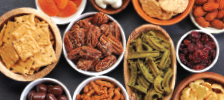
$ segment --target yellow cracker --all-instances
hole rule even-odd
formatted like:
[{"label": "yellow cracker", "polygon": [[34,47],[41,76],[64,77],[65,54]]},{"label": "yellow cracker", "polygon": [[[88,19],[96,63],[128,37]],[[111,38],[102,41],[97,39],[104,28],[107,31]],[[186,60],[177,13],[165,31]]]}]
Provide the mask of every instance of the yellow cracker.
[{"label": "yellow cracker", "polygon": [[33,24],[35,24],[35,18],[34,20],[35,16],[34,14],[29,14],[31,15],[25,15],[13,18],[15,19],[15,21],[22,23],[26,21],[28,21]]},{"label": "yellow cracker", "polygon": [[39,19],[35,17],[34,20],[35,23],[40,23],[40,20]]},{"label": "yellow cracker", "polygon": [[17,73],[19,73],[25,76],[27,76],[27,75],[29,72],[32,66],[33,62],[34,61],[30,58],[25,61],[20,60],[19,62],[12,67],[12,72]]},{"label": "yellow cracker", "polygon": [[33,69],[29,70],[28,74],[27,72],[28,75],[32,75],[35,71],[36,70]]},{"label": "yellow cracker", "polygon": [[25,21],[27,22],[22,23],[22,25],[17,28],[12,34],[15,39],[17,40],[27,33],[28,32],[26,31],[33,30],[34,32],[35,28],[29,21]]},{"label": "yellow cracker", "polygon": [[51,44],[49,34],[50,34],[48,30],[50,30],[48,28],[48,24],[36,24],[36,25],[35,29],[36,28],[33,32],[32,30],[32,35],[36,41],[37,41],[38,45],[42,46],[49,45]]},{"label": "yellow cracker", "polygon": [[55,53],[52,47],[52,45],[47,45],[49,46],[45,46],[41,47],[41,52],[37,53],[34,57],[34,63],[33,67],[36,69],[42,66],[45,66],[53,63],[57,60],[56,57]]},{"label": "yellow cracker", "polygon": [[3,42],[10,42],[10,43],[15,40],[12,35],[12,32],[16,29],[15,24],[14,22],[8,21],[5,32],[3,39]]},{"label": "yellow cracker", "polygon": [[162,13],[162,9],[159,4],[156,0],[140,0],[140,2],[142,6],[143,11],[148,15],[151,17],[154,17],[159,18],[160,17]]},{"label": "yellow cracker", "polygon": [[40,51],[40,47],[39,46],[35,40],[30,34],[27,34],[25,35],[16,41],[13,42],[14,45],[13,45],[18,54],[23,61],[24,61],[28,58],[32,56],[38,52]]},{"label": "yellow cracker", "polygon": [[166,20],[171,19],[173,15],[173,12],[168,12],[163,10],[161,16],[160,15],[159,19]]},{"label": "yellow cracker", "polygon": [[54,41],[51,41],[52,46],[54,46]]},{"label": "yellow cracker", "polygon": [[3,37],[5,33],[6,28],[6,24],[5,23],[1,31],[0,36],[0,48],[2,46],[3,42]]},{"label": "yellow cracker", "polygon": [[8,70],[9,68],[10,70],[10,67],[16,63],[19,59],[19,57],[16,52],[12,45],[10,44],[12,43],[8,43],[8,42],[4,44],[2,48],[1,46],[0,52],[2,59],[5,64]]}]

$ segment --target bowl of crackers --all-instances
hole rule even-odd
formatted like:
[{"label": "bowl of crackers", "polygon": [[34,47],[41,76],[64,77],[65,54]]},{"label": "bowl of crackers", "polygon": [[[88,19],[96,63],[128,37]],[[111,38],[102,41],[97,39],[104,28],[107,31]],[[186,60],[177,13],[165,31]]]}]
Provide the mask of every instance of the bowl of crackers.
[{"label": "bowl of crackers", "polygon": [[195,74],[190,76],[181,81],[180,83],[176,88],[173,95],[172,100],[193,100],[223,100],[224,98],[224,86],[223,88],[224,80],[223,82],[224,78],[222,75],[216,73],[210,72],[203,72],[205,73]]},{"label": "bowl of crackers", "polygon": [[129,100],[128,94],[127,93],[125,89],[119,81],[113,78],[106,76],[94,76],[96,77],[91,77],[85,80],[81,83],[78,86],[74,92],[73,96],[73,100],[84,100],[91,97],[91,99],[98,100],[100,98],[112,100]]},{"label": "bowl of crackers", "polygon": [[193,6],[194,2],[194,0],[159,0],[132,0],[133,4],[134,7],[137,13],[145,20],[153,24],[162,25],[172,25],[177,23],[184,19],[190,12]]},{"label": "bowl of crackers", "polygon": [[63,52],[65,57],[67,61],[70,65],[73,68],[77,71],[85,75],[94,76],[102,75],[108,73],[116,68],[123,58],[126,46],[126,40],[124,32],[122,28],[116,20],[110,16],[102,12],[89,12],[91,13],[87,13],[83,14],[69,24],[64,33],[63,40]]},{"label": "bowl of crackers", "polygon": [[0,71],[7,76],[15,80],[20,81],[31,81],[45,76],[51,72],[51,71],[56,65],[60,57],[62,48],[62,44],[60,32],[58,28],[51,18],[42,12],[31,8],[20,8],[9,11],[0,17],[1,21],[0,22],[1,31],[0,36],[0,57],[1,55]]}]

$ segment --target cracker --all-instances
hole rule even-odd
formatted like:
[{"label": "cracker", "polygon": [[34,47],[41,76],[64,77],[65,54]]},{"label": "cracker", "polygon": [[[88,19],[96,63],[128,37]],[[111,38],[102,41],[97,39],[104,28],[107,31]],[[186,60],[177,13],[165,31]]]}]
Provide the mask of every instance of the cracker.
[{"label": "cracker", "polygon": [[158,18],[164,20],[168,20],[172,18],[173,14],[173,12],[168,12],[163,10],[161,16]]},{"label": "cracker", "polygon": [[6,43],[1,47],[0,51],[1,57],[6,66],[7,69],[11,69],[9,68],[16,63],[19,59],[19,57],[12,45],[12,44],[8,42]]},{"label": "cracker", "polygon": [[30,31],[33,30],[34,32],[35,28],[29,21],[25,21],[25,22],[21,24],[22,25],[18,27],[12,34],[13,37],[17,40],[27,33],[29,33],[26,31]]},{"label": "cracker", "polygon": [[36,24],[35,30],[32,31],[32,35],[36,41],[37,41],[38,45],[42,46],[49,45],[51,44],[50,39],[48,24]]},{"label": "cracker", "polygon": [[54,46],[55,41],[53,40],[51,40],[51,45]]},{"label": "cracker", "polygon": [[176,10],[178,8],[181,1],[182,0],[159,0],[159,2],[158,2],[161,8],[166,11],[168,12],[172,12]]},{"label": "cracker", "polygon": [[0,48],[2,46],[3,42],[3,37],[5,33],[6,28],[6,24],[5,23],[1,31],[0,36]]},{"label": "cracker", "polygon": [[3,42],[10,42],[10,43],[15,40],[13,36],[12,37],[12,32],[16,29],[15,24],[14,22],[10,21],[8,21],[7,24],[5,32],[3,39]]},{"label": "cracker", "polygon": [[30,34],[27,34],[25,35],[19,39],[13,42],[14,45],[13,45],[18,54],[23,61],[24,61],[28,58],[32,56],[38,52],[40,51],[40,47],[39,46],[35,40]]},{"label": "cracker", "polygon": [[140,0],[140,2],[142,6],[142,8],[145,13],[151,17],[156,17],[157,18],[161,16],[162,12],[162,10],[159,4],[156,0]]},{"label": "cracker", "polygon": [[181,13],[185,11],[189,3],[189,0],[180,0],[180,4],[179,2],[177,9],[175,10],[174,11],[175,14]]},{"label": "cracker", "polygon": [[32,66],[33,62],[32,58],[27,59],[26,61],[20,60],[19,62],[12,66],[12,72],[17,73],[19,73],[25,76],[27,76],[27,75],[29,72]]},{"label": "cracker", "polygon": [[33,24],[35,24],[35,15],[33,14],[29,14],[31,15],[25,15],[17,17],[14,18],[16,22],[22,23],[26,21],[28,21]]},{"label": "cracker", "polygon": [[34,21],[36,23],[40,23],[41,21],[37,18],[35,16]]},{"label": "cracker", "polygon": [[41,47],[41,52],[37,53],[34,57],[34,63],[33,68],[37,69],[37,68],[48,65],[53,63],[57,60],[56,57],[55,53],[53,49],[52,45],[47,45],[49,46],[45,46]]}]

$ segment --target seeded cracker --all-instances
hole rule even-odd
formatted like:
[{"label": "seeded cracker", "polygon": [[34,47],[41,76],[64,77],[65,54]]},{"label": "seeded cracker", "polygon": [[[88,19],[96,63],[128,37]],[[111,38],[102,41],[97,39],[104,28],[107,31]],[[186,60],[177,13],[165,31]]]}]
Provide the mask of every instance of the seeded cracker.
[{"label": "seeded cracker", "polygon": [[33,63],[33,60],[30,58],[29,58],[25,61],[20,60],[17,64],[15,64],[12,68],[12,72],[22,74],[22,75],[27,76],[27,75],[31,68]]},{"label": "seeded cracker", "polygon": [[6,28],[6,24],[5,23],[1,31],[0,36],[0,48],[2,46],[3,42],[3,37],[5,33]]},{"label": "seeded cracker", "polygon": [[34,26],[36,26],[34,31],[32,31],[32,35],[37,42],[39,46],[41,46],[50,45],[51,43],[50,39],[50,35],[48,34],[51,34],[48,27],[48,24],[39,24],[39,23]]},{"label": "seeded cracker", "polygon": [[32,24],[35,24],[34,17],[36,16],[33,14],[29,14],[31,15],[25,15],[18,17],[16,17],[14,18],[16,22],[23,23],[23,22],[28,21]]},{"label": "seeded cracker", "polygon": [[45,46],[41,47],[41,52],[37,53],[34,57],[34,62],[33,67],[36,69],[42,66],[44,66],[54,63],[56,60],[56,56],[54,51],[52,45],[47,45],[49,46]]},{"label": "seeded cracker", "polygon": [[19,57],[16,52],[12,45],[10,45],[12,44],[8,42],[6,43],[1,47],[0,51],[1,57],[7,68],[7,69],[11,69],[9,68],[16,63],[19,59]]},{"label": "seeded cracker", "polygon": [[24,21],[26,22],[22,23],[22,25],[17,28],[12,34],[13,37],[17,40],[27,33],[29,33],[27,31],[35,30],[35,29],[34,25],[32,28],[32,24],[28,21]]},{"label": "seeded cracker", "polygon": [[28,58],[32,56],[38,52],[40,52],[40,48],[36,41],[35,40],[30,34],[27,34],[25,35],[16,41],[13,42],[14,45],[13,45],[18,54],[23,61],[24,61]]},{"label": "seeded cracker", "polygon": [[15,40],[12,35],[12,32],[17,28],[14,26],[14,22],[10,21],[8,21],[7,26],[5,27],[7,27],[5,31],[5,34],[3,38],[3,42],[10,42],[10,43]]}]

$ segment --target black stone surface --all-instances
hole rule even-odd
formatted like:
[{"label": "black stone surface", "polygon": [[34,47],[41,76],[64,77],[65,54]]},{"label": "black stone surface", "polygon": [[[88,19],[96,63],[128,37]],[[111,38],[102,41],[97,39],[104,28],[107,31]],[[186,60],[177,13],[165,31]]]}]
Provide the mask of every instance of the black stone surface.
[{"label": "black stone surface", "polygon": [[[70,92],[72,97],[77,86],[84,80],[89,77],[79,73],[72,68],[66,61],[62,53],[61,57],[58,64],[57,65],[46,77],[50,78],[54,78],[60,81],[66,85]],[[134,9],[134,8],[131,1],[128,6],[125,10],[118,14],[114,15],[112,15],[120,24],[122,26],[125,33],[126,39],[127,40],[131,32],[136,28],[141,25],[146,24],[148,23],[140,17]],[[31,82],[21,82],[13,80],[5,76],[4,74],[0,73],[0,100],[19,100],[20,98],[21,93],[26,86],[26,85]],[[169,34],[173,41],[175,46],[182,35],[187,32],[194,29],[197,29],[191,21],[189,16],[188,15],[185,19],[178,23],[174,25],[168,26],[162,26]],[[35,0],[0,0],[0,16],[9,11],[13,9],[19,8],[22,7],[27,7],[36,8],[35,4]],[[224,54],[221,53],[224,49],[223,42],[224,44],[224,38],[223,40],[224,34],[216,34],[218,35],[214,35],[218,41],[220,46],[220,53],[219,58],[217,62],[212,69],[208,70],[211,72],[215,72],[224,75],[223,62],[224,58],[223,60]],[[123,60],[116,69],[105,75],[112,77],[116,79],[124,85],[123,70]],[[177,61],[177,75],[176,84],[177,86],[180,82],[182,80],[188,76],[192,74],[182,68]],[[85,9],[83,13],[88,12],[97,11],[92,5],[89,0],[86,1],[88,1]],[[63,36],[64,31],[68,24],[66,25],[58,25],[59,28],[62,36]]]}]

